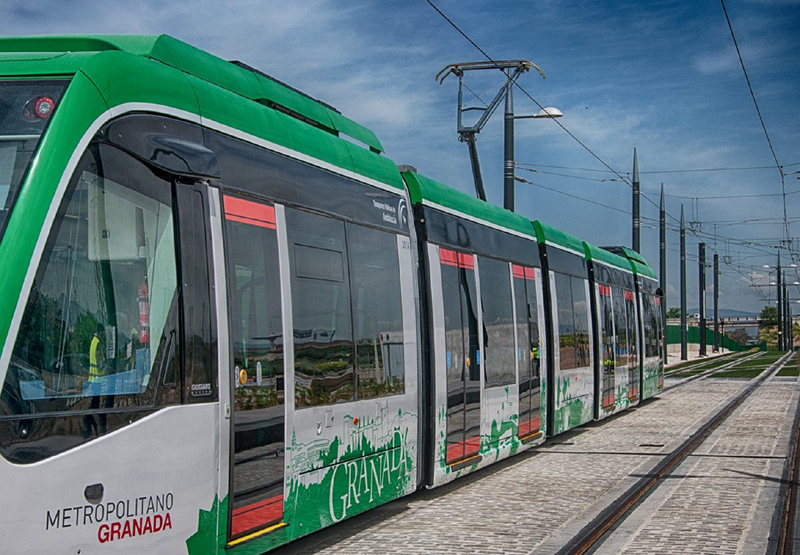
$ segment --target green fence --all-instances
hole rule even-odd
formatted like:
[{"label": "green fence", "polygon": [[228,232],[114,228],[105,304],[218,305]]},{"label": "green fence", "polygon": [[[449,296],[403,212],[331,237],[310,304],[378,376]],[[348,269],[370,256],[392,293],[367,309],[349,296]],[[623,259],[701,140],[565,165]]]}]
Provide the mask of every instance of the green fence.
[{"label": "green fence", "polygon": [[[752,345],[744,345],[739,343],[720,333],[720,346],[726,350],[735,351],[745,351],[755,347]],[[681,344],[681,330],[679,325],[667,325],[667,344]],[[687,332],[687,343],[692,344],[700,344],[700,331],[699,327],[688,327]],[[706,343],[709,349],[713,346],[714,338],[713,326],[706,329]],[[766,350],[766,345],[760,345],[762,350]]]}]

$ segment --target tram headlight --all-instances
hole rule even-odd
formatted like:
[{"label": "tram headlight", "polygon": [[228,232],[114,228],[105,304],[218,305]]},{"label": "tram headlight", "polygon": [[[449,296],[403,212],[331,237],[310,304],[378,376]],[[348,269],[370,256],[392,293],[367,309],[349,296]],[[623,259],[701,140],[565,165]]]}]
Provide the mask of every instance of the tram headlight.
[{"label": "tram headlight", "polygon": [[32,121],[39,120],[46,120],[52,113],[55,108],[55,102],[50,96],[42,95],[30,99],[25,105],[23,109],[23,117],[28,120]]}]

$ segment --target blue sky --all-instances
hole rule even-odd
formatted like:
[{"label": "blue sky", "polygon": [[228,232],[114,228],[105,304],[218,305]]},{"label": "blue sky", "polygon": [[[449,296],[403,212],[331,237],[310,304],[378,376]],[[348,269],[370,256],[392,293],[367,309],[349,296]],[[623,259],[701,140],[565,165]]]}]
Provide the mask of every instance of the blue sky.
[{"label": "blue sky", "polygon": [[[600,245],[631,245],[631,189],[605,166],[630,179],[634,146],[638,151],[642,193],[642,252],[658,268],[658,200],[661,183],[666,187],[668,219],[668,306],[678,306],[679,264],[677,222],[683,204],[687,222],[701,222],[687,233],[689,308],[697,306],[697,243],[705,240],[709,259],[714,251],[721,255],[720,307],[758,312],[776,293],[764,264],[775,265],[779,244],[786,234],[780,165],[785,176],[786,214],[794,254],[800,232],[800,159],[800,0],[725,0],[727,9],[773,150],[769,146],[743,73],[720,1],[632,1],[434,0],[435,4],[493,59],[530,59],[545,71],[545,80],[533,71],[522,76],[518,83],[543,106],[557,106],[565,115],[559,121],[575,138],[551,120],[519,120],[516,125],[517,175],[535,184],[517,183],[516,212],[541,220]],[[422,173],[473,195],[474,191],[466,146],[456,140],[456,78],[437,83],[434,75],[449,63],[485,60],[481,54],[424,0],[347,1],[307,0],[301,2],[192,0],[147,2],[43,0],[35,3],[7,0],[0,9],[0,31],[4,35],[103,33],[169,34],[223,58],[240,60],[327,102],[375,131],[396,163],[413,165]],[[477,139],[489,202],[502,205],[502,110],[491,119]],[[502,79],[499,72],[470,75],[466,83],[488,103]],[[539,108],[519,90],[514,94],[517,114],[534,114]],[[790,250],[780,249],[783,265],[790,263]],[[798,280],[797,270],[786,270],[788,283]],[[790,299],[800,299],[800,287],[790,287]],[[711,307],[711,276],[709,272],[707,305]]]}]

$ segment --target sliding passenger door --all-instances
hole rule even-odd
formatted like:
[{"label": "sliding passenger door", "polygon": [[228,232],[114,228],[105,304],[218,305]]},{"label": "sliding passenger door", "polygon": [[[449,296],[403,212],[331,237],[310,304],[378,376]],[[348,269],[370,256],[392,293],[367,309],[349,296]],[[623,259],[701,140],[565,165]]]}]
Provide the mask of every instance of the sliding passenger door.
[{"label": "sliding passenger door", "polygon": [[537,437],[541,434],[541,370],[544,352],[540,341],[539,324],[539,315],[536,285],[536,269],[514,264],[513,269],[518,349],[517,356],[519,376],[518,438],[525,443]]},{"label": "sliding passenger door", "polygon": [[283,518],[285,401],[281,296],[275,211],[271,204],[224,195],[226,242],[226,260],[228,279],[232,369],[232,419],[233,430],[229,509],[229,542],[246,537],[250,534],[280,523]]},{"label": "sliding passenger door", "polygon": [[453,464],[478,455],[480,447],[481,399],[480,358],[474,256],[440,248],[440,256],[444,310],[446,354],[447,398],[446,433],[446,464]]}]

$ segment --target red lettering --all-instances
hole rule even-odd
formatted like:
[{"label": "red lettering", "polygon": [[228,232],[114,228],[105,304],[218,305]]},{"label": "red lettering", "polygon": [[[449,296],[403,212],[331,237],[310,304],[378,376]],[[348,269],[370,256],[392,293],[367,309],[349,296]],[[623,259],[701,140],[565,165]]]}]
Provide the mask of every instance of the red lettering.
[{"label": "red lettering", "polygon": [[100,525],[97,534],[98,542],[102,544],[128,538],[135,537],[149,533],[155,533],[165,530],[172,530],[172,525],[171,514],[168,512],[164,514],[156,514],[152,516],[142,517]]},{"label": "red lettering", "polygon": [[120,526],[121,528],[120,522],[115,522],[111,524],[111,528],[110,537],[109,541],[114,541],[119,538],[120,534]]}]

